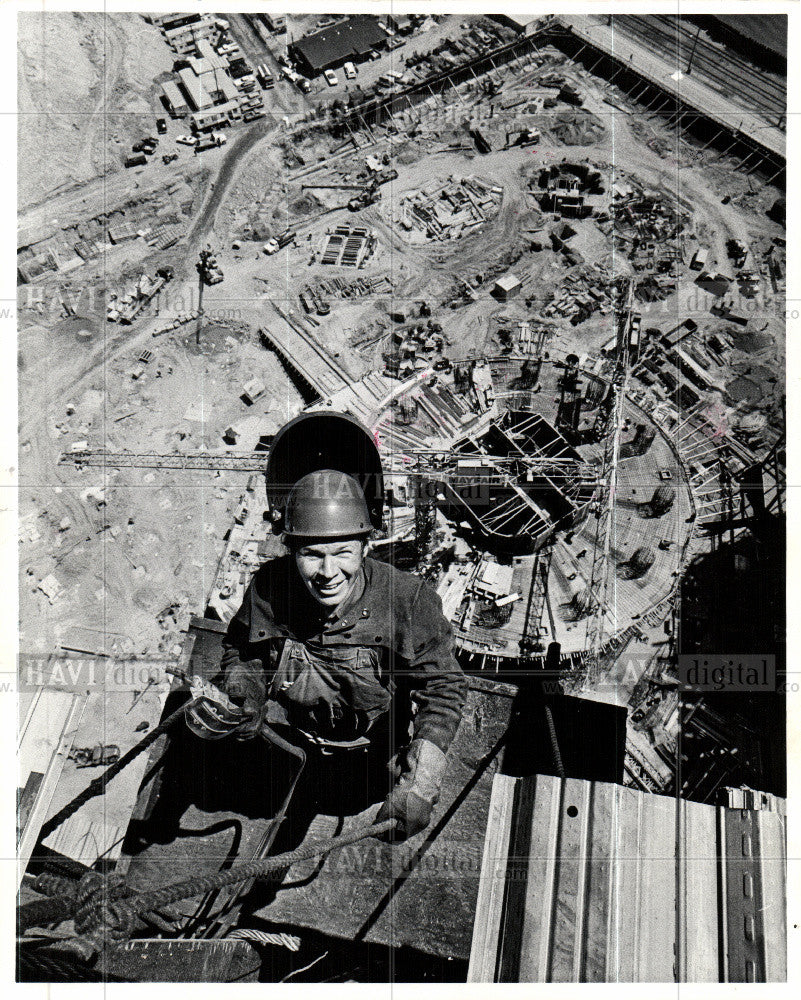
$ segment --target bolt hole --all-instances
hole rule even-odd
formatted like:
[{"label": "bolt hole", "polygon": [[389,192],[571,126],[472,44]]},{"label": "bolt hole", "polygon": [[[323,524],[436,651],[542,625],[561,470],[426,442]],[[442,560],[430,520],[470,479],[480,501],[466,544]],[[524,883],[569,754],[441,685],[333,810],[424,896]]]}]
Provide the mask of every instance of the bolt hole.
[{"label": "bolt hole", "polygon": [[572,805],[568,806],[566,811],[568,816],[572,818],[577,817],[578,813],[578,808]]}]

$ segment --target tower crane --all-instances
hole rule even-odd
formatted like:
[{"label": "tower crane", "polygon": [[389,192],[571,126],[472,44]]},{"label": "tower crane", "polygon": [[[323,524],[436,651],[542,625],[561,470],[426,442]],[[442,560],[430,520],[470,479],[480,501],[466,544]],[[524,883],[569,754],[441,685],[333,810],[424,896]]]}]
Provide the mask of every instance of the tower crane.
[{"label": "tower crane", "polygon": [[611,543],[614,526],[615,497],[625,401],[629,372],[629,335],[634,303],[634,282],[629,280],[625,294],[625,302],[617,311],[617,341],[616,364],[608,407],[608,417],[605,423],[604,449],[596,513],[598,518],[594,543],[589,589],[592,608],[587,626],[584,667],[577,687],[592,685],[599,677],[610,586]]}]

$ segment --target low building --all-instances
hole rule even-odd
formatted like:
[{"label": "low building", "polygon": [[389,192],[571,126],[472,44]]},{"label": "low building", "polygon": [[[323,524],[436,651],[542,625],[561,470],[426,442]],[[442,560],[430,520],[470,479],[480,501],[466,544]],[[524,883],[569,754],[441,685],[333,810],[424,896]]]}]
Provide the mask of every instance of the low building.
[{"label": "low building", "polygon": [[505,26],[510,27],[521,35],[526,35],[533,34],[540,26],[545,19],[542,15],[526,14],[519,12],[514,14],[494,14],[488,15],[491,19]]},{"label": "low building", "polygon": [[210,72],[218,71],[227,72],[228,60],[217,53],[208,39],[200,39],[196,45],[197,56],[193,55],[188,56],[187,62],[196,75],[200,76]]},{"label": "low building", "polygon": [[174,117],[182,117],[190,113],[190,108],[184,95],[175,82],[170,80],[165,82],[162,86],[164,101],[168,111]]},{"label": "low building", "polygon": [[213,18],[207,15],[194,15],[198,19],[168,27],[163,27],[162,30],[168,43],[178,55],[195,53],[199,41],[212,38],[217,35],[218,29]]},{"label": "low building", "polygon": [[354,15],[300,39],[289,46],[290,53],[303,73],[312,78],[325,70],[342,66],[346,61],[360,62],[368,58],[371,52],[385,46],[387,37],[380,27],[377,17],[370,15]]},{"label": "low building", "polygon": [[254,378],[244,384],[242,396],[248,405],[252,405],[257,400],[266,393],[266,387],[260,379]]},{"label": "low building", "polygon": [[190,116],[194,130],[200,132],[206,132],[220,126],[225,126],[240,119],[242,114],[241,101],[237,99],[223,104],[200,110]]},{"label": "low building", "polygon": [[193,126],[203,130],[240,119],[244,97],[226,69],[220,68],[204,58],[186,60],[189,64],[178,70],[181,91],[186,95],[186,101],[192,113]]},{"label": "low building", "polygon": [[486,561],[483,565],[472,585],[472,589],[481,596],[491,600],[502,599],[512,593],[512,582],[514,569],[511,565],[505,566],[498,563]]},{"label": "low building", "polygon": [[198,77],[190,67],[185,67],[177,71],[181,88],[186,97],[191,111],[198,111],[213,106],[214,100],[205,85],[202,77]]},{"label": "low building", "polygon": [[493,295],[501,301],[506,301],[517,295],[521,289],[521,281],[515,274],[508,274],[498,279],[493,288]]}]

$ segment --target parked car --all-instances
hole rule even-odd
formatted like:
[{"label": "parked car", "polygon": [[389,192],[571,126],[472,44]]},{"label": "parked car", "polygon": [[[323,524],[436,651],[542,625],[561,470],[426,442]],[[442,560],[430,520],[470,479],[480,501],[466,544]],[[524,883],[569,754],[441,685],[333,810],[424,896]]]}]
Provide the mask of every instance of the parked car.
[{"label": "parked car", "polygon": [[190,146],[196,146],[199,140],[196,136],[179,135],[176,139],[176,142]]},{"label": "parked car", "polygon": [[344,74],[347,79],[352,79],[356,78],[357,74],[357,70],[353,62],[346,62],[343,67]]},{"label": "parked car", "polygon": [[324,71],[324,76],[327,83],[330,87],[334,87],[338,85],[338,79],[333,70],[329,69]]}]

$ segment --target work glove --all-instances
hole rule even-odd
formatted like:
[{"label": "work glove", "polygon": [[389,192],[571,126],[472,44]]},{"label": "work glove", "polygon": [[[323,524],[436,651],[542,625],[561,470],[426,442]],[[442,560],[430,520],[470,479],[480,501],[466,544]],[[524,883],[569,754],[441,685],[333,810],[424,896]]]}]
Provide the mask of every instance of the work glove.
[{"label": "work glove", "polygon": [[224,692],[199,677],[192,677],[191,688],[192,700],[186,705],[185,720],[188,727],[195,735],[204,740],[217,740],[236,732],[249,718],[242,709],[233,703]]},{"label": "work glove", "polygon": [[401,764],[401,770],[395,786],[383,803],[374,822],[380,822],[392,818],[399,820],[396,829],[389,837],[390,842],[401,842],[425,829],[430,823],[433,807],[439,799],[442,782],[446,767],[446,755],[433,743],[424,739],[414,739],[410,745]]},{"label": "work glove", "polygon": [[[230,700],[241,712],[244,717],[235,733],[237,739],[244,740],[253,738],[259,730],[267,697],[265,672],[261,660],[254,660],[243,662],[238,660],[227,668],[223,687]],[[223,656],[223,667],[226,668],[226,657]]]}]

